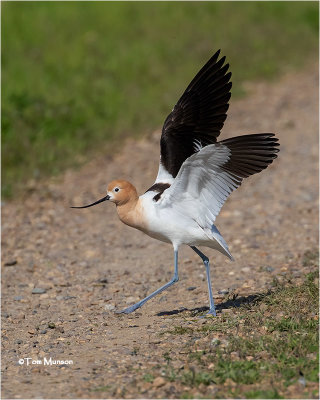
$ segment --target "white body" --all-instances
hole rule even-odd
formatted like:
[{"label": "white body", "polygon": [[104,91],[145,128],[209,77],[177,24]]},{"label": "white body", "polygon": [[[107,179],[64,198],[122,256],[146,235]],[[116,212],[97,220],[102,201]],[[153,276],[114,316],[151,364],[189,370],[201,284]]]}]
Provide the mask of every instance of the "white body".
[{"label": "white body", "polygon": [[214,225],[212,225],[212,229],[203,227],[198,224],[195,219],[189,217],[187,213],[183,213],[181,209],[171,206],[161,207],[161,201],[155,202],[152,198],[158,193],[154,192],[148,192],[139,197],[140,206],[144,211],[144,216],[147,221],[148,229],[140,229],[145,233],[151,237],[167,243],[172,243],[176,249],[182,244],[193,246],[206,246],[217,250],[232,259],[232,257],[225,241]]}]

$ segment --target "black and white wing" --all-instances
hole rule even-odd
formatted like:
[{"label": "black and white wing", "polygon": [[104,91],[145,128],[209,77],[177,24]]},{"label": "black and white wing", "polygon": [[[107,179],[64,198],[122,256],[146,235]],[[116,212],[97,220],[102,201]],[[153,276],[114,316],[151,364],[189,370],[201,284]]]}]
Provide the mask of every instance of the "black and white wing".
[{"label": "black and white wing", "polygon": [[153,187],[160,184],[171,184],[178,173],[183,162],[189,157],[200,149],[210,144],[215,143],[226,118],[226,113],[229,107],[228,102],[231,96],[230,90],[232,85],[229,81],[231,76],[230,72],[227,73],[229,66],[228,64],[224,65],[225,57],[219,59],[220,49],[211,58],[198,73],[191,82],[171,112],[166,119],[162,130],[162,134],[160,144],[160,164],[157,178]]},{"label": "black and white wing", "polygon": [[254,134],[230,138],[207,146],[191,156],[182,164],[178,174],[169,188],[165,190],[157,203],[159,207],[172,207],[195,220],[204,229],[211,229],[212,225],[219,213],[221,208],[232,191],[240,186],[244,178],[259,172],[266,168],[277,156],[279,143],[274,134]]}]

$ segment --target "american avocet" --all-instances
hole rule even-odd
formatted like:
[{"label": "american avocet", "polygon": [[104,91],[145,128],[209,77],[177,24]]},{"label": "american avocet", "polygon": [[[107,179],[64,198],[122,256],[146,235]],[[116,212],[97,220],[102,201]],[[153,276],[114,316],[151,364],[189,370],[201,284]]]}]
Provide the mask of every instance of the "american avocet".
[{"label": "american avocet", "polygon": [[259,172],[266,168],[277,156],[278,139],[271,133],[254,134],[235,137],[216,142],[225,121],[231,95],[231,72],[227,72],[230,64],[224,65],[225,57],[219,59],[220,49],[212,57],[196,75],[164,122],[160,143],[160,163],[156,181],[143,195],[139,196],[135,187],[125,180],[114,180],[108,185],[106,196],[90,205],[75,208],[86,208],[108,200],[115,203],[119,218],[124,223],[143,232],[152,237],[164,242],[172,243],[174,251],[174,276],[170,281],[137,303],[119,312],[130,313],[142,306],[146,302],[178,281],[178,250],[181,244],[189,245],[201,258],[206,270],[210,307],[208,314],[216,315],[211,285],[209,259],[195,246],[206,246],[217,250],[233,260],[226,242],[214,224],[221,208],[231,192],[240,186],[244,178]]}]

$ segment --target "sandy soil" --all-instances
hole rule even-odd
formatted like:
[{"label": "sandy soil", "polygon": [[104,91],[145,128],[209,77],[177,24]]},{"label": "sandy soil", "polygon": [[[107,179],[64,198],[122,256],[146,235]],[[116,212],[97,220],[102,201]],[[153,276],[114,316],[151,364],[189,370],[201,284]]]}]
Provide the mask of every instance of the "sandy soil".
[{"label": "sandy soil", "polygon": [[[159,148],[159,132],[138,142],[128,141],[119,153],[89,163],[78,171],[69,171],[57,181],[51,180],[41,186],[30,185],[30,190],[24,199],[3,204],[2,211],[2,372],[2,398],[31,398],[180,397],[182,389],[178,384],[161,382],[147,384],[137,378],[163,360],[163,354],[169,352],[172,362],[180,365],[186,338],[161,336],[162,332],[182,323],[205,324],[206,320],[190,319],[191,311],[206,307],[208,303],[204,269],[200,258],[187,247],[180,250],[180,282],[131,315],[118,315],[113,312],[137,301],[169,280],[173,271],[173,253],[172,248],[124,225],[119,221],[113,204],[106,203],[86,210],[73,210],[68,206],[85,204],[103,196],[108,182],[115,178],[123,178],[133,182],[141,193],[153,183],[158,166]],[[279,82],[248,85],[250,96],[238,101],[231,101],[229,116],[221,137],[260,132],[276,132],[281,144],[279,158],[265,171],[246,180],[225,204],[217,221],[217,226],[229,245],[236,262],[232,262],[212,249],[202,249],[211,259],[213,287],[219,314],[231,311],[221,290],[245,296],[266,291],[274,277],[289,271],[297,281],[304,273],[301,257],[306,250],[316,248],[318,241],[318,192],[317,179],[318,157],[318,90],[317,65],[302,72],[285,76]],[[73,365],[19,365],[18,360],[27,357],[37,360],[51,357],[57,360],[73,360]]]}]

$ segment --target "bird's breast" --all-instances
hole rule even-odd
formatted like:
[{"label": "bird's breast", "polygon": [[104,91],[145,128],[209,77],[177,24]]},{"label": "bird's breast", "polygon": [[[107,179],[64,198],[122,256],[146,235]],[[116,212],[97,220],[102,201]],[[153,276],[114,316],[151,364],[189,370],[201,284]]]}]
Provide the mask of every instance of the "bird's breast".
[{"label": "bird's breast", "polygon": [[124,205],[117,207],[118,215],[121,221],[127,225],[140,230],[144,231],[148,229],[147,225],[147,220],[140,198],[134,204],[128,203]]}]

